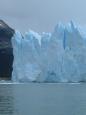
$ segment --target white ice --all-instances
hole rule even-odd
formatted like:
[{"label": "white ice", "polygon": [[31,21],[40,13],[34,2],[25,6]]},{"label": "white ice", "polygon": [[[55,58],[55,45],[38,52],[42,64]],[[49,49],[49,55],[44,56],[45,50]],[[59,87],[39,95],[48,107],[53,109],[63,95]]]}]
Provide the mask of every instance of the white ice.
[{"label": "white ice", "polygon": [[82,32],[82,29],[78,26],[77,26],[72,22],[68,23],[70,24],[64,25],[61,23],[60,23],[57,25],[52,33],[44,33],[44,32],[40,35],[37,33],[33,31],[26,32],[24,36],[23,37],[19,31],[14,32],[16,33],[15,34],[12,39],[13,50],[14,58],[13,66],[12,79],[13,81],[26,82],[75,82],[86,81],[86,38],[85,34],[81,34],[86,32]]}]

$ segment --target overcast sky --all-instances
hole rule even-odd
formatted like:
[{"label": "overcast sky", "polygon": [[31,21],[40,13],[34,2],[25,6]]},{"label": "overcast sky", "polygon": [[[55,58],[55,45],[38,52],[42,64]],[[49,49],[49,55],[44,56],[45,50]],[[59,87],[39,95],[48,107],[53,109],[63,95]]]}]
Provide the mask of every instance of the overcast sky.
[{"label": "overcast sky", "polygon": [[62,20],[63,23],[68,22],[71,20],[75,20],[74,21],[81,24],[82,25],[86,25],[86,0],[0,0],[0,18],[4,20],[14,28],[23,32],[25,31],[29,31],[27,30],[32,29],[38,32],[43,32],[41,31],[49,32],[53,31],[54,26],[59,22],[61,22]]}]

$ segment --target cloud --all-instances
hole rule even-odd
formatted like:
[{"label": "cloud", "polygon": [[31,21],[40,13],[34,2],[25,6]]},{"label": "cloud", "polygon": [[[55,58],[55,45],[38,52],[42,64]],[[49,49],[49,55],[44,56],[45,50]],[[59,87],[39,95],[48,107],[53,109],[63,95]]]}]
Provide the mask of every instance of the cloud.
[{"label": "cloud", "polygon": [[[0,18],[4,18],[6,20],[10,23],[14,23],[13,24],[15,27],[21,29],[22,27],[24,31],[27,27],[29,24],[29,27],[34,28],[32,29],[37,28],[36,30],[39,31],[51,31],[55,24],[59,22],[59,21],[66,22],[67,22],[71,20],[72,19],[79,22],[79,23],[84,24],[86,23],[86,17],[85,12],[86,8],[85,6],[86,2],[85,0],[81,1],[76,0],[2,0],[4,1],[0,1]],[[19,24],[21,25],[18,25]]]}]

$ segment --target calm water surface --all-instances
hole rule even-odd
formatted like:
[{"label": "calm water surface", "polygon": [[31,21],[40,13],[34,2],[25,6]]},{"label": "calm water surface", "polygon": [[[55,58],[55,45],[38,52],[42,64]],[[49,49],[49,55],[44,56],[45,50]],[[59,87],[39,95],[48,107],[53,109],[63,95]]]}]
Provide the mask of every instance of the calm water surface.
[{"label": "calm water surface", "polygon": [[86,85],[85,83],[81,84],[62,84],[44,83],[40,83],[42,84],[37,83],[19,84],[2,84],[1,82],[0,87],[0,115],[86,115]]}]

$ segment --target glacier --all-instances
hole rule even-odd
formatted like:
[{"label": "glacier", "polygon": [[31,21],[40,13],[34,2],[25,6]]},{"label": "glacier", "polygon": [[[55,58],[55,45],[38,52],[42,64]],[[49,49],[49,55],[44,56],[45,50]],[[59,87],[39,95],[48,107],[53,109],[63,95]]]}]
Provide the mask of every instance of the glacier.
[{"label": "glacier", "polygon": [[[37,33],[31,30],[30,30],[23,35],[18,31],[16,31],[12,39],[13,52],[14,56],[13,67],[12,77],[12,81],[23,82],[85,82],[86,80],[86,37],[83,33],[82,29],[77,25],[71,21],[71,22],[65,25],[64,25],[61,23],[57,24],[57,25],[52,33],[47,33],[43,32],[42,34]],[[84,32],[85,34],[85,29]]]}]

